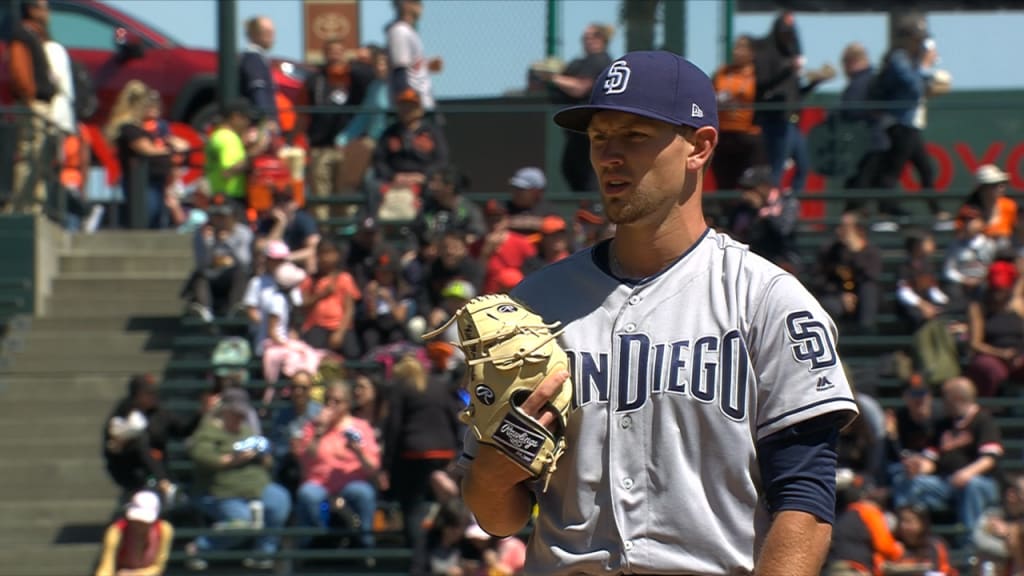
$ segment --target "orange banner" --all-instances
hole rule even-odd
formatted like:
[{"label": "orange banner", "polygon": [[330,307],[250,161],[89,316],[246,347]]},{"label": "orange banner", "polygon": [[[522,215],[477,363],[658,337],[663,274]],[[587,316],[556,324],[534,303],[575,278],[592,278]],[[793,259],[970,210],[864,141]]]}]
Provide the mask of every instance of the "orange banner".
[{"label": "orange banner", "polygon": [[307,63],[316,65],[322,63],[322,48],[325,41],[337,38],[344,43],[346,50],[355,50],[359,45],[359,0],[304,0],[304,56]]}]

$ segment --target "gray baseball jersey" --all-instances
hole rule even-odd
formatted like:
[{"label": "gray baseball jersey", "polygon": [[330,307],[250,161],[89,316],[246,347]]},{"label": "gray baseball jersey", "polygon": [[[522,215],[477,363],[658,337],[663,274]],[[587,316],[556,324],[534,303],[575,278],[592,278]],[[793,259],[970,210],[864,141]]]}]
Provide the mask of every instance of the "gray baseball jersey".
[{"label": "gray baseball jersey", "polygon": [[[858,413],[854,397],[836,352],[834,323],[798,280],[729,238],[709,230],[691,250],[661,274],[634,285],[621,282],[598,265],[594,249],[582,251],[527,278],[512,293],[548,320],[566,325],[560,340],[570,359],[575,398],[566,434],[568,446],[545,494],[535,488],[540,511],[529,546],[525,572],[532,575],[615,574],[739,575],[751,573],[770,520],[761,489],[755,444],[761,439],[801,421],[832,412]],[[469,466],[478,446],[470,433],[462,463]]]}]

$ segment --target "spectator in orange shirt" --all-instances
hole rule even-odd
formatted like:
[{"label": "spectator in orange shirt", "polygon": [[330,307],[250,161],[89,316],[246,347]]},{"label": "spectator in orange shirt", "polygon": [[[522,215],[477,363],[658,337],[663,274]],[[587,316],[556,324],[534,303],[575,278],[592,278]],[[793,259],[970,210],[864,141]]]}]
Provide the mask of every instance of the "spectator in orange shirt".
[{"label": "spectator in orange shirt", "polygon": [[485,214],[490,231],[482,240],[478,241],[471,253],[484,264],[485,270],[482,293],[487,294],[500,292],[498,279],[503,271],[509,269],[521,270],[526,261],[538,254],[536,247],[527,237],[508,229],[508,217],[506,208],[495,200],[489,200],[485,207]]},{"label": "spectator in orange shirt", "polygon": [[883,510],[878,503],[869,497],[869,492],[861,483],[862,479],[857,478],[852,485],[842,490],[842,494],[852,500],[837,517],[833,529],[832,542],[823,576],[864,576],[881,575],[881,563],[899,559],[904,553],[903,547],[894,537],[890,530]]},{"label": "spectator in orange shirt", "polygon": [[1018,207],[1015,201],[1005,196],[1009,179],[1009,175],[998,167],[991,164],[984,164],[975,171],[976,187],[964,204],[980,209],[987,223],[985,233],[996,241],[998,248],[1008,248],[1012,242],[1018,219]]},{"label": "spectator in orange shirt", "polygon": [[754,56],[752,39],[748,36],[740,36],[735,42],[732,52],[732,62],[720,68],[713,77],[714,86],[720,103],[719,114],[720,129],[718,151],[713,158],[711,167],[718,188],[724,190],[736,190],[741,173],[748,168],[763,162],[763,154],[760,127],[754,123],[754,111],[752,107],[756,98],[756,80],[754,68]]},{"label": "spectator in orange shirt", "polygon": [[301,283],[302,301],[307,314],[302,327],[302,339],[315,348],[338,352],[347,358],[353,358],[359,355],[359,346],[351,329],[353,324],[355,302],[361,298],[361,293],[351,274],[341,268],[341,254],[337,246],[330,241],[321,241],[317,247],[317,272]]},{"label": "spectator in orange shirt", "polygon": [[296,496],[296,510],[299,524],[305,526],[325,526],[320,511],[322,502],[329,500],[334,506],[339,498],[360,517],[361,543],[364,548],[374,547],[373,522],[377,497],[375,484],[381,461],[380,449],[373,430],[368,422],[350,415],[352,392],[348,383],[340,381],[329,384],[325,394],[325,406],[316,419],[306,424],[302,438],[293,442],[293,452],[302,463],[305,479]]}]

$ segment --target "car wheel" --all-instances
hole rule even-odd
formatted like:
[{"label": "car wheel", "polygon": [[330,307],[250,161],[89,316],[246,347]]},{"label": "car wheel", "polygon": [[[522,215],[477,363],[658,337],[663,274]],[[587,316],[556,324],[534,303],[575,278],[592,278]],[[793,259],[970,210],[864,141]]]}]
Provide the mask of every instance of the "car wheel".
[{"label": "car wheel", "polygon": [[202,106],[191,116],[188,122],[195,130],[201,134],[207,134],[217,120],[218,112],[218,106],[216,102],[212,102]]}]

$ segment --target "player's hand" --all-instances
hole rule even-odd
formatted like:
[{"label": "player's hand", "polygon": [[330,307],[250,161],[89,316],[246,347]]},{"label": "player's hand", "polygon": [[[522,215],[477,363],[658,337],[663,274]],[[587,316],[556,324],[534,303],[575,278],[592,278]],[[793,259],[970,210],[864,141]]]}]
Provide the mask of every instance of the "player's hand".
[{"label": "player's hand", "polygon": [[552,373],[546,377],[522,404],[520,408],[528,415],[534,418],[548,429],[553,431],[557,416],[544,408],[561,391],[563,383],[568,379],[569,373],[563,369]]},{"label": "player's hand", "polygon": [[430,72],[437,73],[442,72],[444,64],[442,57],[437,56],[430,59],[428,63],[428,68]]}]

